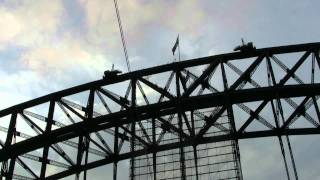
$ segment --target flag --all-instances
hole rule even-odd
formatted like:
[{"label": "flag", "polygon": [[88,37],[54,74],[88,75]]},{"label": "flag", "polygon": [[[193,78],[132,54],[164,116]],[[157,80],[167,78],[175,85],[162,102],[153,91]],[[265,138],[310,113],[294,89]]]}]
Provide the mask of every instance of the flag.
[{"label": "flag", "polygon": [[172,49],[172,50],[173,56],[175,52],[177,47],[179,46],[179,34],[174,45]]}]

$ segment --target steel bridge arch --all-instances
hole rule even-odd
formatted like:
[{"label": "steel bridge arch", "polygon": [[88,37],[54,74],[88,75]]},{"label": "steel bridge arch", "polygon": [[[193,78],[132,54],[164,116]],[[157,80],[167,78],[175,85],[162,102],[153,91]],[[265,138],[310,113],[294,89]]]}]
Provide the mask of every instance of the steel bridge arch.
[{"label": "steel bridge arch", "polygon": [[[0,111],[0,117],[10,117],[9,125],[0,129],[7,133],[5,142],[1,142],[0,160],[3,164],[1,175],[10,179],[14,177],[14,164],[18,163],[36,179],[58,179],[104,165],[147,154],[189,146],[196,146],[203,143],[273,136],[320,134],[319,121],[320,114],[317,101],[320,93],[320,83],[315,81],[315,69],[320,68],[320,59],[319,54],[320,42],[260,49],[250,52],[237,52],[200,58],[163,65],[119,75],[113,78],[99,80],[50,94]],[[141,127],[140,121],[152,120],[165,132],[171,132],[177,134],[180,138],[179,142],[159,144],[151,133],[149,139],[140,137],[135,134],[137,124]],[[239,127],[234,117],[229,117],[233,128],[228,130],[223,127],[217,127],[226,130],[226,134],[211,136],[206,134],[211,127],[215,126],[218,118],[224,113],[233,112],[232,107],[236,105],[250,115]],[[203,127],[197,132],[189,125],[186,129],[172,125],[166,117],[175,113],[181,122],[191,123],[191,119],[186,116],[186,112],[192,112],[208,108],[213,108],[211,115],[206,117]],[[107,98],[120,106],[119,111],[104,114],[100,114],[95,111],[96,95],[100,98]],[[37,174],[18,157],[30,157],[29,152],[43,148],[43,157],[32,157],[41,163],[41,173]],[[25,140],[18,142],[12,140],[23,134],[16,129],[18,115],[25,120],[30,127],[36,131],[39,135],[29,137],[25,136]],[[174,92],[168,90],[168,86],[162,87],[149,80],[148,76],[154,76],[166,72],[170,74],[167,83],[175,77]],[[53,118],[57,106],[65,110],[66,119],[71,117],[71,113],[83,120],[65,125]],[[282,123],[278,121],[275,109],[279,110],[283,99],[295,110]],[[262,63],[266,64],[268,80],[268,85],[260,85],[253,76],[256,70]],[[310,82],[306,82],[296,74],[302,64],[308,60],[312,61]],[[129,82],[128,89],[125,96],[120,96],[105,88],[116,83]],[[77,149],[77,162],[73,162],[67,154],[56,143],[66,142]],[[80,105],[67,99],[66,96],[88,91],[87,105]],[[210,81],[217,67],[221,68],[221,75],[223,82],[223,90],[218,91]],[[150,104],[147,95],[143,92],[141,83],[161,95],[162,99]],[[275,124],[271,123],[262,116],[261,112],[269,103],[273,108]],[[28,109],[45,103],[49,104],[47,116],[42,116],[28,110]],[[297,58],[290,67],[276,57],[283,54],[299,54]],[[59,166],[65,166],[65,170],[46,177],[46,167],[49,163]],[[70,164],[60,163],[48,158],[49,148],[53,149]],[[128,141],[132,147],[138,142],[140,149],[131,149],[127,152],[120,152],[119,147],[120,141]],[[106,130],[112,135],[114,142],[112,149],[98,132]],[[96,161],[82,163],[83,158],[90,153],[102,154],[103,158]],[[301,115],[311,126],[300,128],[292,126]],[[257,120],[267,128],[263,130],[247,131],[248,127]],[[250,57],[251,59],[244,71],[231,63],[235,61],[244,61]],[[274,68],[275,64],[284,70],[284,75],[277,80]],[[232,83],[226,72],[225,67],[239,75]],[[142,94],[142,99],[146,100],[145,105],[137,105],[137,93],[139,89]],[[203,67],[203,70],[198,76],[189,69],[196,67]],[[33,119],[41,120],[46,123],[45,128],[37,126]],[[244,104],[250,102],[258,102],[257,108],[250,108]],[[316,116],[308,115],[308,110],[313,105],[316,111]],[[303,100],[297,103],[290,98],[301,97]],[[97,141],[89,137],[91,133],[97,134]],[[89,143],[95,144],[99,149],[89,148]],[[78,143],[74,144],[68,140],[78,138]],[[205,88],[211,93],[202,94]],[[254,88],[246,88],[247,84],[251,84]],[[24,177],[16,175],[17,180]],[[108,109],[106,103],[101,103]]]}]

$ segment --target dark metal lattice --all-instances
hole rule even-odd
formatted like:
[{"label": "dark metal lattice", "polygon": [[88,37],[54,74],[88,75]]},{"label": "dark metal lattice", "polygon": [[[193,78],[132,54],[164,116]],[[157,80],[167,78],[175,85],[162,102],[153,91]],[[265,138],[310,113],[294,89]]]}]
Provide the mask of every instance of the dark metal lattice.
[{"label": "dark metal lattice", "polygon": [[[179,156],[181,179],[188,173],[188,158],[184,156],[195,148],[201,149],[203,144],[225,142],[232,142],[235,154],[239,154],[238,140],[242,139],[275,136],[279,137],[279,143],[283,145],[283,136],[290,142],[288,135],[320,134],[319,121],[320,114],[318,104],[320,85],[319,73],[320,61],[319,53],[320,43],[304,44],[260,49],[250,52],[238,52],[207,57],[169,64],[124,74],[108,79],[103,79],[44,96],[0,111],[1,130],[0,154],[1,176],[10,179],[56,179],[75,174],[77,178],[81,172],[86,179],[86,171],[107,164],[114,164],[114,180],[117,176],[117,162],[126,159],[131,159],[131,163],[136,164],[135,159],[148,154],[153,164],[157,164],[157,157],[164,151],[177,151]],[[166,141],[161,138],[169,134],[176,136],[176,141]],[[49,175],[47,169],[52,165],[60,170]],[[227,119],[230,126],[224,126],[221,119]],[[291,161],[295,169],[292,151],[290,150]],[[133,167],[130,172],[132,178],[135,172]],[[235,158],[238,168],[241,163]],[[215,134],[215,129],[223,133]],[[199,166],[195,168],[200,175]],[[152,165],[152,169],[159,169]]]}]

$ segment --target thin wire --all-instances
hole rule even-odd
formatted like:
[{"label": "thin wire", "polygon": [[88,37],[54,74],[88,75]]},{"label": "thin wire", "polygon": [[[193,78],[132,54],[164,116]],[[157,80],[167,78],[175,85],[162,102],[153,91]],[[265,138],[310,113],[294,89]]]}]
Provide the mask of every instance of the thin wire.
[{"label": "thin wire", "polygon": [[121,19],[120,17],[120,13],[118,7],[117,0],[114,0],[114,3],[116,11],[117,19],[119,27],[121,38],[122,43],[125,56],[126,63],[129,73],[131,70],[131,69],[128,55],[126,46],[126,42],[124,36],[122,25]]}]

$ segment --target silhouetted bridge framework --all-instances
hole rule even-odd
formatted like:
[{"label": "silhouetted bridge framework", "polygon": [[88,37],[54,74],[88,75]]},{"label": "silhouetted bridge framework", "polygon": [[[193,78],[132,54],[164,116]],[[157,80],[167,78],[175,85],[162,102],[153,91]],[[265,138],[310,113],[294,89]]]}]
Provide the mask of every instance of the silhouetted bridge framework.
[{"label": "silhouetted bridge framework", "polygon": [[[200,58],[163,65],[119,75],[113,78],[99,80],[50,94],[0,111],[0,130],[5,137],[1,140],[0,161],[2,165],[1,176],[11,179],[56,179],[75,174],[78,178],[80,173],[85,180],[87,170],[108,164],[114,164],[114,180],[117,176],[117,163],[122,160],[129,159],[134,163],[134,157],[151,154],[173,149],[180,149],[183,153],[183,148],[188,146],[195,147],[203,143],[233,140],[237,143],[239,139],[243,139],[274,136],[278,137],[283,152],[283,137],[289,140],[288,135],[296,135],[319,134],[319,114],[318,100],[320,92],[320,59],[319,55],[320,43],[303,44],[260,49],[250,52],[237,52]],[[171,133],[179,137],[177,142],[161,142],[161,136],[155,133],[160,130],[162,134]],[[198,129],[194,128],[194,115],[202,112],[211,112],[203,116],[202,127]],[[222,116],[227,117],[231,125],[230,130],[217,122]],[[208,133],[212,127],[226,132],[218,135]],[[151,122],[151,132],[144,132],[144,122]],[[57,172],[48,172],[49,166],[57,167]],[[170,123],[173,115],[177,118],[177,124]],[[138,129],[143,133],[143,137],[135,133]],[[181,180],[185,172],[181,169]],[[239,153],[238,144],[235,150]],[[294,160],[291,149],[290,154]],[[285,160],[286,168],[289,166]],[[152,161],[156,164],[156,158]],[[246,114],[241,116],[237,113]],[[185,164],[181,163],[182,169]]]}]

